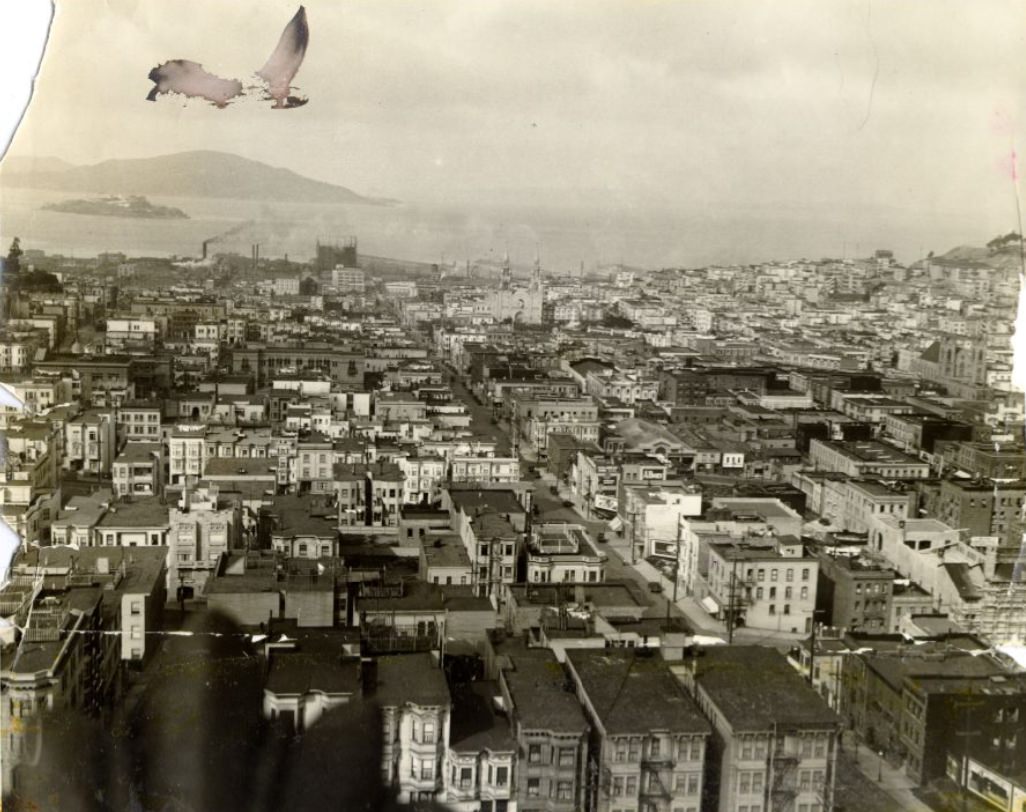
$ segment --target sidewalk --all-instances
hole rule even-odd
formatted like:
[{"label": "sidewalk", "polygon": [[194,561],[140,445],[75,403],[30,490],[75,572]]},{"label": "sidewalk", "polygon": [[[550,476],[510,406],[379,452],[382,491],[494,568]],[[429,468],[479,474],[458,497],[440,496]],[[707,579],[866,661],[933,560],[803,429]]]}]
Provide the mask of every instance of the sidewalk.
[{"label": "sidewalk", "polygon": [[855,761],[858,768],[866,778],[881,788],[898,804],[900,809],[915,812],[933,812],[932,808],[920,800],[913,792],[916,786],[900,767],[894,766],[879,754],[862,745],[856,743],[847,731],[842,736],[842,748]]}]

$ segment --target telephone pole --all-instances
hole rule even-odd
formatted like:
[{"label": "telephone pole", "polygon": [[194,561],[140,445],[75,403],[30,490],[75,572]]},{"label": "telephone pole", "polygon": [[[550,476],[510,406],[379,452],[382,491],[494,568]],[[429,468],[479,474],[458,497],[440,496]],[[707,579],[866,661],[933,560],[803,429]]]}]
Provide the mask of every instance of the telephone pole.
[{"label": "telephone pole", "polygon": [[666,623],[668,628],[671,616],[671,605],[675,605],[678,597],[678,587],[680,563],[681,535],[681,520],[678,515],[677,530],[675,544],[674,562],[673,571],[672,598],[667,600],[666,607]]},{"label": "telephone pole", "polygon": [[728,627],[727,631],[728,635],[728,644],[732,644],[735,622],[735,591],[737,564],[738,566],[737,550],[735,549],[732,557],[731,572],[728,593]]}]

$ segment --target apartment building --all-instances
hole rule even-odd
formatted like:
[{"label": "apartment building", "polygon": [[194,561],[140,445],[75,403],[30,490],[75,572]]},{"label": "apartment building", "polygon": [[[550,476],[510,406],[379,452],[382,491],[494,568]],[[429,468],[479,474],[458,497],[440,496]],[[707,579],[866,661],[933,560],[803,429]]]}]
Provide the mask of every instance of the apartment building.
[{"label": "apartment building", "polygon": [[819,561],[806,551],[801,540],[793,536],[768,536],[762,538],[754,537],[742,541],[712,537],[702,542],[707,552],[707,571],[697,593],[705,606],[736,626],[799,633],[811,632],[816,601]]},{"label": "apartment building", "polygon": [[168,536],[169,554],[168,570],[169,582],[184,597],[202,594],[208,581],[216,571],[223,556],[240,546],[242,520],[239,502],[222,498],[216,485],[182,489],[177,505],[169,510],[168,518],[170,527]]},{"label": "apartment building", "polygon": [[337,511],[324,496],[309,494],[288,494],[274,497],[271,506],[262,512],[269,526],[270,547],[289,558],[312,559],[338,557],[338,536]]},{"label": "apartment building", "polygon": [[578,699],[566,689],[567,676],[549,649],[529,649],[520,641],[510,641],[501,648],[503,663],[498,672],[499,686],[519,755],[515,778],[515,794],[518,812],[574,812],[586,808],[587,799],[589,752],[589,727]]},{"label": "apartment building", "polygon": [[592,774],[598,778],[590,783],[587,807],[595,812],[618,812],[622,810],[643,810],[647,812],[699,812],[703,807],[705,758],[712,727],[657,653],[645,650],[613,649],[602,651],[567,651],[566,666],[591,727],[589,749]]},{"label": "apartment building", "polygon": [[430,653],[378,657],[372,667],[372,681],[364,690],[381,705],[383,720],[382,776],[384,783],[397,791],[399,804],[441,800],[444,790],[443,769],[450,736],[452,702],[449,689],[439,664]]},{"label": "apartment building", "polygon": [[995,537],[1001,547],[1018,550],[1022,540],[1022,523],[1021,516],[1023,501],[1026,497],[1026,481],[999,482],[983,479],[946,479],[941,481],[936,508],[936,517],[952,527],[964,528],[968,536]]},{"label": "apartment building", "polygon": [[334,463],[332,477],[339,514],[340,526],[371,527],[397,527],[404,496],[404,475],[399,464],[378,462],[374,463]]},{"label": "apartment building", "polygon": [[886,479],[906,479],[927,478],[930,474],[929,464],[885,444],[872,440],[841,442],[829,441],[814,438],[810,440],[809,456],[815,470],[839,472],[856,478],[874,475]]},{"label": "apartment building", "polygon": [[599,552],[585,527],[574,524],[548,522],[533,525],[526,546],[526,575],[528,583],[599,583],[605,581],[605,569],[608,557],[605,553]]},{"label": "apartment building", "polygon": [[683,520],[700,516],[702,512],[702,495],[699,488],[690,484],[663,484],[653,483],[634,485],[622,480],[619,515],[624,519],[632,543],[640,556],[658,556],[674,559],[678,556]]},{"label": "apartment building", "polygon": [[182,486],[193,484],[203,475],[207,458],[206,426],[202,424],[180,424],[170,431],[167,441],[168,445],[168,484]]},{"label": "apartment building", "polygon": [[444,764],[444,801],[447,807],[458,812],[511,812],[517,803],[514,793],[518,755],[508,718],[498,710],[501,694],[497,681],[474,681],[454,694],[449,743]]},{"label": "apartment building", "polygon": [[818,555],[819,565],[817,585],[817,609],[822,612],[818,620],[828,625],[853,630],[882,633],[889,629],[892,612],[891,601],[896,574],[893,569],[866,555],[834,555],[824,551]]},{"label": "apartment building", "polygon": [[520,435],[542,453],[546,447],[548,435],[553,433],[570,434],[581,442],[597,442],[599,434],[598,406],[591,397],[573,398],[545,398],[528,397],[515,399],[513,419],[518,423]]},{"label": "apartment building", "polygon": [[450,462],[451,482],[511,483],[520,481],[521,475],[519,457],[458,456],[454,456]]},{"label": "apartment building", "polygon": [[129,441],[115,458],[112,465],[112,482],[115,496],[157,496],[163,491],[164,467],[163,446],[159,443],[140,441]]},{"label": "apartment building", "polygon": [[310,492],[323,494],[331,492],[333,488],[333,448],[331,439],[318,431],[302,432],[298,438],[296,452],[297,457],[296,466],[298,489],[300,493]]},{"label": "apartment building", "polygon": [[832,809],[841,729],[840,720],[776,649],[756,646],[720,646],[708,648],[686,664],[671,665],[671,670],[679,678],[714,728],[706,761],[711,767],[707,801],[703,808],[727,812],[821,812]]},{"label": "apartment building", "polygon": [[90,409],[69,419],[64,426],[64,469],[105,476],[111,474],[111,467],[116,451],[115,423],[112,412]]},{"label": "apartment building", "polygon": [[159,403],[152,403],[144,401],[131,401],[121,405],[117,413],[117,432],[119,441],[130,441],[137,440],[147,442],[158,442],[161,438],[161,408]]}]

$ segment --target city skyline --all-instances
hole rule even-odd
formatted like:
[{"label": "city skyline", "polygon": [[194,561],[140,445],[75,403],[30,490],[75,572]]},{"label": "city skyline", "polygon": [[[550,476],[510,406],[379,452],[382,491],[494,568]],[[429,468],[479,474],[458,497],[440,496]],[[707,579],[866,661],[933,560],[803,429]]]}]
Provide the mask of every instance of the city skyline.
[{"label": "city skyline", "polygon": [[869,222],[905,217],[962,217],[971,232],[988,232],[1013,221],[1011,156],[1021,119],[1022,36],[1016,23],[1023,4],[853,3],[603,3],[582,8],[496,1],[478,4],[308,3],[311,48],[294,84],[311,100],[302,110],[274,111],[244,101],[220,110],[198,101],[145,103],[148,69],[169,58],[197,58],[212,72],[249,81],[297,5],[276,0],[251,11],[225,5],[144,3],[58,4],[36,92],[10,153],[54,156],[79,163],[197,149],[225,150],[359,190],[414,201],[538,200],[572,207],[604,194],[622,208],[661,208],[686,214],[715,206],[727,216],[781,209],[807,212],[815,229],[817,211]]}]

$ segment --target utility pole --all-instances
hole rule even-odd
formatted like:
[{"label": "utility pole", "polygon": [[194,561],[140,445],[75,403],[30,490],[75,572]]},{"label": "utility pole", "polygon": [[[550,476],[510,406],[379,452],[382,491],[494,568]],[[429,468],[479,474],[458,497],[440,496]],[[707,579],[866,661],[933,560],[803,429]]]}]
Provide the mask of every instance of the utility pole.
[{"label": "utility pole", "polygon": [[675,605],[678,597],[678,586],[680,562],[681,528],[681,517],[678,517],[673,573],[672,600],[668,599],[666,605],[666,624],[668,630],[671,616],[671,605]]},{"label": "utility pole", "polygon": [[816,626],[815,611],[813,611],[812,616],[810,646],[809,669],[808,680],[810,687],[814,687],[814,664],[815,656],[816,634]]},{"label": "utility pole", "polygon": [[737,551],[735,548],[732,560],[730,580],[728,595],[728,644],[732,644],[733,639],[735,611],[734,603],[735,599],[735,589],[737,565],[738,565]]},{"label": "utility pole", "polygon": [[632,504],[632,508],[628,515],[630,519],[630,528],[631,558],[632,564],[637,564],[636,531],[636,513]]}]

